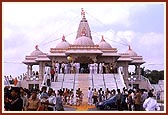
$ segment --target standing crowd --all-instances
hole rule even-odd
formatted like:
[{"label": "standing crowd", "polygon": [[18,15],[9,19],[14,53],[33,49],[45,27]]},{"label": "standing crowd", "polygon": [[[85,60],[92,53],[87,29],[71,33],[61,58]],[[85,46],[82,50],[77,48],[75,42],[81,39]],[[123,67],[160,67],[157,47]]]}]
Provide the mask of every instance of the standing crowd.
[{"label": "standing crowd", "polygon": [[[61,63],[60,63],[57,61],[53,61],[52,68],[55,72],[56,73],[60,74],[61,73],[65,74],[78,73],[83,73],[87,71],[85,69],[87,68],[81,67],[81,64],[77,62],[73,61],[75,62],[64,62],[64,61]],[[88,64],[88,68],[90,73],[93,74],[97,74],[97,73],[101,74],[106,73],[110,73],[117,72],[116,67],[117,69],[117,65],[116,61],[115,63],[106,64],[103,62],[98,63],[96,62],[90,62],[92,63]]]},{"label": "standing crowd", "polygon": [[[76,94],[73,89],[64,88],[59,90],[55,91],[51,88],[48,88],[48,90],[45,86],[41,88],[41,91],[36,89],[31,91],[27,89],[23,89],[22,87],[5,87],[4,90],[4,110],[7,111],[64,111],[64,105],[74,105],[78,106],[82,104],[83,99],[84,95],[80,88],[76,89]],[[100,88],[99,90],[95,89],[91,89],[89,86],[87,96],[88,101],[88,105],[94,105],[97,103],[99,103],[109,99],[115,96],[116,98],[115,105],[116,103],[116,109],[119,111],[125,110],[130,111],[153,111],[160,110],[160,108],[157,102],[155,95],[154,90],[150,90],[148,93],[147,90],[141,89],[132,90],[132,89],[128,90],[124,88],[123,88],[122,92],[118,89],[109,90],[108,87],[105,91]]]},{"label": "standing crowd", "polygon": [[123,88],[123,90],[121,93],[120,89],[114,90],[116,89],[110,90],[107,87],[106,91],[103,91],[101,87],[99,90],[95,89],[91,89],[89,86],[88,93],[87,97],[88,99],[88,105],[91,105],[102,102],[109,99],[114,96],[116,97],[116,103],[115,101],[116,107],[116,109],[120,111],[124,110],[133,111],[151,111],[160,110],[160,107],[157,102],[156,97],[156,96],[153,89],[148,92],[144,89],[138,89],[138,88],[133,90],[131,89],[128,90],[128,89]]},{"label": "standing crowd", "polygon": [[48,89],[48,91],[47,91],[47,87],[42,87],[41,91],[36,89],[31,91],[27,89],[23,89],[22,87],[5,87],[4,90],[4,110],[7,111],[63,111],[64,109],[62,99],[62,94],[61,90],[58,90],[57,93],[51,88]]}]

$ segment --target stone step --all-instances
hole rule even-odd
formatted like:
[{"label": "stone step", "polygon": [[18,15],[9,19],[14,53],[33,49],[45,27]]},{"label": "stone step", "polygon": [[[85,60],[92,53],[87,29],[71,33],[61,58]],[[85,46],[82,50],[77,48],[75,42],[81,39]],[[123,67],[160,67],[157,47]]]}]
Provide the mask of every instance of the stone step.
[{"label": "stone step", "polygon": [[[59,74],[58,77],[58,82],[54,83],[51,83],[51,86],[54,88],[61,88],[63,79],[64,76],[64,78],[63,87],[69,88],[73,88],[74,86],[75,85],[75,89],[75,90],[79,88],[77,87],[81,87],[81,91],[82,90],[87,93],[88,87],[89,87],[93,88],[91,87],[94,85],[95,88],[100,89],[98,88],[103,88],[103,89],[105,88],[104,83],[105,81],[106,88],[112,89],[116,89],[117,87],[116,88],[116,83],[117,81],[118,88],[122,89],[125,85],[126,84],[123,84],[121,80],[123,79],[120,75],[116,74],[115,75],[109,74],[104,74],[104,81],[103,80],[103,75],[101,74],[99,74],[93,75],[93,82],[92,80],[92,75],[88,74],[76,74],[75,77],[75,83],[74,85],[74,74],[65,74],[67,75],[63,76],[63,74]],[[113,78],[115,77],[116,79]],[[91,83],[95,83],[93,84]]]}]

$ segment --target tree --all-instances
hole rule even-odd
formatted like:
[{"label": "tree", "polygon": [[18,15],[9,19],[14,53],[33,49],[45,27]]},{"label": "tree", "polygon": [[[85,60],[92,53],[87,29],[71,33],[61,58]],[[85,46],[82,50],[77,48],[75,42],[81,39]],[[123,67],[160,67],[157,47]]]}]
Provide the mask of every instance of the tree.
[{"label": "tree", "polygon": [[154,70],[150,71],[152,70],[146,70],[144,71],[145,73],[144,74],[146,78],[148,78],[151,83],[153,84],[157,84],[159,80],[164,80],[164,70],[160,71]]}]

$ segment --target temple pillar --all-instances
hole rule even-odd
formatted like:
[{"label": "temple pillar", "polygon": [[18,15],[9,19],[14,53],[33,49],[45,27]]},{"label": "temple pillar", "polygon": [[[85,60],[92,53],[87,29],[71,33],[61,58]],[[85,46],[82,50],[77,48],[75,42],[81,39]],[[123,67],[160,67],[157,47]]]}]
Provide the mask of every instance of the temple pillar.
[{"label": "temple pillar", "polygon": [[31,68],[29,68],[30,72],[30,78],[33,77],[32,74],[32,65],[28,66]]},{"label": "temple pillar", "polygon": [[125,62],[123,68],[124,78],[127,79],[128,79],[128,64],[129,63]]},{"label": "temple pillar", "polygon": [[139,65],[138,63],[137,68],[138,79],[140,79],[141,70],[140,67],[140,63]]},{"label": "temple pillar", "polygon": [[43,63],[41,62],[39,62],[39,79],[43,79]]},{"label": "temple pillar", "polygon": [[125,66],[125,72],[126,78],[128,78],[128,74],[129,76],[128,71],[128,63],[126,61]]},{"label": "temple pillar", "polygon": [[27,66],[27,79],[31,78],[30,77],[30,69],[28,64]]},{"label": "temple pillar", "polygon": [[125,64],[123,67],[123,76],[126,80],[126,75]]},{"label": "temple pillar", "polygon": [[42,79],[44,79],[45,67],[45,63],[42,63]]},{"label": "temple pillar", "polygon": [[135,75],[138,75],[138,72],[137,65],[135,65]]}]

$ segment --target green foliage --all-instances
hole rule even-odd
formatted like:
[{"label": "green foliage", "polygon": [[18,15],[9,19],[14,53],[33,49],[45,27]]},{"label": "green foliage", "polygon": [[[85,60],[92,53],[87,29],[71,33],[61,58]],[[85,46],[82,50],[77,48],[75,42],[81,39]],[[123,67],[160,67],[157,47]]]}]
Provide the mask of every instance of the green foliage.
[{"label": "green foliage", "polygon": [[164,80],[164,70],[160,71],[154,70],[150,71],[152,70],[145,70],[144,72],[143,70],[143,75],[147,78],[148,78],[152,85],[153,84],[157,84],[159,80]]}]

